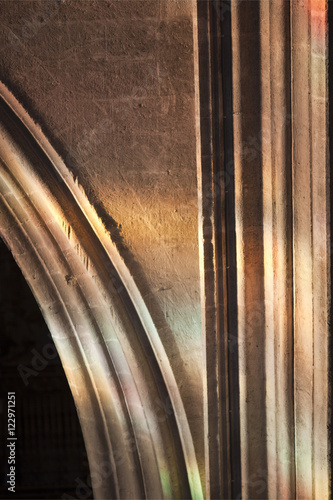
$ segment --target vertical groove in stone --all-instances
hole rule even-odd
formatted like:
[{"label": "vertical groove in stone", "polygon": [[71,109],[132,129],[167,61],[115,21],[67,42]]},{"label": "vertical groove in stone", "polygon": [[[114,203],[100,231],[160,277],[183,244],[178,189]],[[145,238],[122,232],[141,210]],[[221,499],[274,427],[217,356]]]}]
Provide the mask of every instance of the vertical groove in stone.
[{"label": "vertical groove in stone", "polygon": [[263,234],[264,213],[263,198],[262,117],[262,60],[261,47],[260,0],[249,2],[234,2],[232,11],[233,27],[233,58],[235,169],[236,219],[238,255],[237,259],[238,279],[238,301],[240,354],[239,354],[241,417],[242,492],[244,498],[267,499],[268,493],[267,463],[266,408],[266,369],[265,305],[264,241]]},{"label": "vertical groove in stone", "polygon": [[240,427],[239,378],[238,323],[237,300],[237,279],[236,246],[235,194],[234,138],[233,131],[232,45],[231,0],[224,0],[220,2],[221,8],[220,22],[222,67],[221,72],[222,81],[223,119],[223,170],[224,187],[225,207],[225,272],[226,282],[225,286],[226,303],[225,308],[227,321],[225,326],[227,333],[226,340],[228,344],[227,352],[229,401],[230,451],[231,498],[240,498],[241,492]]},{"label": "vertical groove in stone", "polygon": [[198,121],[197,144],[199,144],[197,154],[198,167],[199,225],[199,243],[201,247],[202,308],[205,369],[205,445],[206,467],[206,498],[222,498],[222,470],[223,466],[221,452],[219,366],[219,334],[217,292],[216,288],[218,280],[215,260],[214,207],[214,168],[213,145],[213,124],[212,109],[213,105],[212,86],[211,35],[211,2],[197,1],[198,62],[198,74],[197,87],[198,97]]},{"label": "vertical groove in stone", "polygon": [[207,498],[238,498],[240,493],[239,406],[237,326],[234,206],[232,100],[230,2],[210,1],[198,1],[198,45],[199,101],[198,106],[199,112],[197,141],[201,144],[198,148],[199,207],[202,262],[202,297],[204,326],[203,330],[205,351],[206,375],[206,414],[205,414]]},{"label": "vertical groove in stone", "polygon": [[[228,298],[226,291],[226,271],[227,267],[226,252],[225,212],[224,177],[224,144],[222,139],[223,129],[223,122],[222,117],[224,113],[222,101],[221,70],[221,33],[220,28],[221,2],[213,0],[210,4],[211,59],[212,75],[212,155],[212,199],[214,262],[214,266],[216,270],[216,305],[217,327],[216,331],[218,348],[217,355],[217,378],[219,401],[214,411],[218,410],[220,445],[219,453],[220,457],[220,463],[221,489],[218,495],[222,498],[231,498],[231,478],[230,455],[231,448],[230,435],[230,395],[229,391],[227,317]],[[212,498],[218,494],[211,491]]]},{"label": "vertical groove in stone", "polygon": [[247,421],[243,416],[246,412],[246,372],[244,368],[244,361],[246,358],[246,346],[244,340],[241,335],[241,326],[245,324],[245,313],[244,274],[243,243],[240,237],[243,233],[243,222],[241,209],[244,191],[243,183],[238,181],[241,174],[242,150],[238,147],[238,143],[242,140],[242,134],[240,114],[241,93],[242,91],[240,78],[236,76],[241,73],[240,54],[241,46],[239,33],[238,12],[238,2],[231,2],[231,9],[232,33],[232,63],[233,85],[233,110],[234,118],[233,122],[234,142],[234,168],[235,190],[235,211],[236,233],[236,249],[237,279],[238,285],[237,289],[238,327],[239,327],[238,336],[239,376],[239,385],[240,397],[239,401],[241,424],[240,432],[241,446],[241,454],[240,458],[241,466],[242,494],[245,499],[243,486],[249,476],[248,455],[248,443],[246,439],[247,433]]}]

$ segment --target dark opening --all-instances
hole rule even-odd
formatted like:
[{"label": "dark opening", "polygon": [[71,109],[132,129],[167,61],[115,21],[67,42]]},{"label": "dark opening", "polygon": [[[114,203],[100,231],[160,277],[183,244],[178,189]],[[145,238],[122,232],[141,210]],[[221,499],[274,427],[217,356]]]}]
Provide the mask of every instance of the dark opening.
[{"label": "dark opening", "polygon": [[[59,357],[48,329],[30,289],[7,247],[0,238],[0,430],[0,462],[1,466],[0,499],[40,499],[93,498],[90,480],[88,463],[82,433],[72,395]],[[9,489],[11,485],[9,473],[11,465],[15,467],[15,492]],[[13,419],[9,420],[15,413],[15,430],[13,431]],[[15,408],[13,404],[14,399],[10,393],[15,393]]]}]

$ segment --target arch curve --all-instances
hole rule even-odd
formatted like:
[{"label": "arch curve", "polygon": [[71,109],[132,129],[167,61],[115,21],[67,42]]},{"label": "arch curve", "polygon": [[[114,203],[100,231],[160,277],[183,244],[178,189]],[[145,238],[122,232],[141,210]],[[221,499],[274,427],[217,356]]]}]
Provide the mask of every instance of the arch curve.
[{"label": "arch curve", "polygon": [[41,131],[5,86],[0,83],[0,233],[21,269],[35,296],[58,349],[77,407],[87,450],[95,497],[124,499],[203,498],[203,493],[192,438],[184,408],[170,364],[147,308],[126,266],[100,220],[85,195]]}]

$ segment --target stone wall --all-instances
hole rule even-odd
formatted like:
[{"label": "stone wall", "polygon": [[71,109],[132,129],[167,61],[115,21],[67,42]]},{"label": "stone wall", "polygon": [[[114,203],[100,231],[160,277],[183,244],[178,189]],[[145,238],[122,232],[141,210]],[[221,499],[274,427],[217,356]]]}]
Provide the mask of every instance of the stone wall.
[{"label": "stone wall", "polygon": [[123,257],[147,305],[174,370],[195,440],[197,455],[203,479],[202,363],[199,276],[196,167],[195,148],[192,1],[155,1],[65,1],[49,0],[45,1],[0,1],[0,43],[1,49],[0,77],[42,129],[86,193]]}]

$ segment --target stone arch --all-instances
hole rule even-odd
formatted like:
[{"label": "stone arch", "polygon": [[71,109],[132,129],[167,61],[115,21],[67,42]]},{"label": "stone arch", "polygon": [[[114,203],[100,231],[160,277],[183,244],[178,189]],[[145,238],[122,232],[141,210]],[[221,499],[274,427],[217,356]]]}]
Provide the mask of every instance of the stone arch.
[{"label": "stone arch", "polygon": [[157,331],[141,296],[124,262],[82,190],[38,127],[4,85],[0,83],[0,234],[10,249],[34,294],[57,347],[77,406],[88,455],[95,498],[203,498],[202,490],[192,438],[184,408],[172,370]]}]

